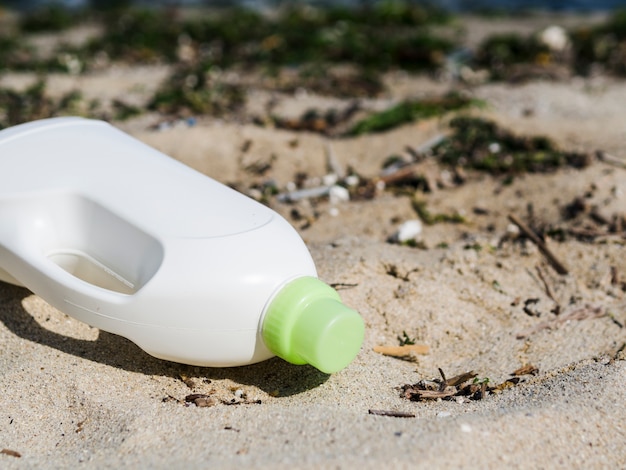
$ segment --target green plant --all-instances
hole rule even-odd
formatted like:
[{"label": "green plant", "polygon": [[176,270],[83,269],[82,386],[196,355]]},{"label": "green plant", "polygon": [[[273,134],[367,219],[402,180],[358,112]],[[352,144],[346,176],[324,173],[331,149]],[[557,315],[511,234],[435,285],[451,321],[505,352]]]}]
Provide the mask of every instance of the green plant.
[{"label": "green plant", "polygon": [[397,338],[400,346],[411,345],[415,345],[416,343],[416,339],[414,338],[409,337],[405,330],[402,331],[402,336],[398,335]]},{"label": "green plant", "polygon": [[457,93],[453,92],[441,97],[424,99],[420,100],[407,100],[381,112],[373,114],[356,123],[346,134],[352,136],[370,133],[386,131],[407,123],[413,122],[417,120],[440,116],[448,112],[459,110],[473,106],[479,105],[481,102]]},{"label": "green plant", "polygon": [[21,18],[20,23],[20,29],[24,32],[59,31],[66,29],[76,23],[79,18],[77,14],[73,13],[62,5],[57,3],[52,3],[47,5],[43,5],[25,13]]},{"label": "green plant", "polygon": [[427,208],[427,203],[423,200],[415,197],[411,200],[411,204],[414,210],[423,222],[428,225],[432,225],[438,223],[465,223],[466,221],[464,217],[457,213],[448,214],[442,213],[432,214]]},{"label": "green plant", "polygon": [[242,105],[245,101],[245,94],[241,87],[224,82],[221,78],[219,68],[215,67],[209,63],[205,63],[192,66],[181,66],[156,93],[149,104],[149,108],[168,114],[178,114],[182,115],[201,114],[222,115],[229,111],[233,111]]},{"label": "green plant", "polygon": [[46,86],[44,80],[39,80],[23,91],[18,91],[4,88],[0,90],[0,128],[8,127],[34,120],[51,117],[62,114],[68,113],[75,114],[77,104],[82,98],[79,92],[73,91],[66,94],[56,101],[46,95],[45,90]]},{"label": "green plant", "polygon": [[482,118],[466,116],[459,116],[449,121],[453,134],[433,148],[433,153],[442,163],[454,166],[462,166],[495,174],[511,173],[540,172],[550,171],[565,165],[576,167],[582,167],[588,164],[588,157],[583,154],[561,151],[549,138],[542,136],[518,136],[498,126],[495,122]]}]

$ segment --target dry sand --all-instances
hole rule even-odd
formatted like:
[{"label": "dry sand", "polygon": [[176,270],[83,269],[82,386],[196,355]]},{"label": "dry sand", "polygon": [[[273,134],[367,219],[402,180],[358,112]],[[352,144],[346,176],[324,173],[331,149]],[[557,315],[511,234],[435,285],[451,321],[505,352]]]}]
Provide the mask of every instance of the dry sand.
[{"label": "dry sand", "polygon": [[[89,327],[56,310],[24,288],[0,283],[0,369],[2,376],[0,447],[22,455],[0,455],[1,468],[73,468],[83,465],[95,468],[484,468],[623,468],[626,464],[626,319],[624,238],[614,237],[589,242],[548,240],[549,246],[570,270],[568,275],[557,275],[534,244],[506,241],[510,212],[525,219],[529,202],[539,224],[560,221],[563,206],[582,195],[609,214],[626,213],[626,169],[598,161],[583,170],[564,169],[552,174],[520,176],[508,187],[499,179],[472,173],[465,184],[424,195],[432,212],[459,212],[469,220],[466,224],[425,226],[422,237],[425,250],[385,242],[403,221],[416,218],[408,198],[386,192],[370,201],[299,203],[293,206],[272,201],[272,206],[294,223],[310,248],[323,281],[346,284],[339,292],[346,303],[359,311],[367,324],[362,352],[348,368],[330,377],[306,366],[295,366],[278,359],[234,369],[199,368],[156,360],[125,339]],[[514,86],[499,84],[478,86],[473,92],[490,105],[482,112],[518,132],[547,134],[569,150],[605,150],[626,161],[626,83],[597,77],[557,83],[537,82]],[[245,189],[260,179],[242,170],[246,163],[272,161],[272,168],[266,176],[283,188],[299,170],[321,178],[326,172],[324,136],[261,128],[248,124],[203,120],[194,127],[181,126],[160,132],[146,129],[157,115],[115,125],[204,173]],[[342,167],[352,166],[365,176],[375,177],[386,157],[440,133],[446,122],[429,120],[383,134],[330,142]],[[399,386],[439,376],[439,367],[449,376],[472,370],[497,385],[528,363],[540,370],[515,386],[480,400],[461,399],[413,402],[400,397]],[[120,67],[87,77],[51,77],[52,90],[60,93],[79,86],[86,96],[97,95],[107,82],[106,96],[124,95],[140,102],[165,74],[162,69]],[[263,109],[266,100],[276,99],[283,113],[296,115],[312,104],[334,106],[337,100],[300,94],[298,98],[251,89],[251,109]],[[388,80],[399,85],[371,106],[446,88],[446,84],[399,75]],[[430,354],[405,361],[374,353],[376,345],[395,345],[403,331],[430,347]],[[186,406],[183,399],[191,393],[211,394],[219,403],[211,407]],[[415,418],[395,418],[367,414],[370,409],[411,412]],[[30,77],[5,75],[1,83],[22,86]],[[310,225],[290,217],[293,208],[314,219]],[[538,299],[533,317],[524,312],[524,299]],[[537,267],[555,298],[550,299]],[[561,315],[550,313],[558,302]],[[249,152],[240,150],[249,141]]]}]

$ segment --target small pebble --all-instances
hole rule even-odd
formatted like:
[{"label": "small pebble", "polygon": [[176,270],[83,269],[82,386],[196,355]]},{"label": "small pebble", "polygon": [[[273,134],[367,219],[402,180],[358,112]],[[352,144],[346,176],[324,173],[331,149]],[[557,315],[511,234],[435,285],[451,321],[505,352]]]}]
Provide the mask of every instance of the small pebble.
[{"label": "small pebble", "polygon": [[349,186],[351,187],[356,186],[359,184],[360,180],[358,176],[356,175],[350,175],[345,178],[345,183]]},{"label": "small pebble", "polygon": [[566,49],[569,44],[569,40],[568,35],[566,31],[563,27],[557,25],[553,25],[546,28],[540,35],[540,41],[550,49],[554,51],[562,51]]},{"label": "small pebble", "polygon": [[333,173],[331,173],[324,176],[323,175],[322,181],[323,185],[327,186],[331,186],[336,184],[338,180],[338,176]]},{"label": "small pebble", "polygon": [[508,224],[506,229],[506,233],[511,236],[515,236],[519,235],[520,231],[519,227],[515,224],[511,223],[512,224]]},{"label": "small pebble", "polygon": [[404,222],[400,227],[397,233],[396,238],[399,243],[403,243],[418,238],[422,231],[422,222],[416,219],[412,219]]},{"label": "small pebble", "polygon": [[436,414],[437,418],[445,418],[451,416],[451,413],[447,411],[442,411]]},{"label": "small pebble", "polygon": [[491,153],[496,154],[500,152],[501,150],[501,146],[499,143],[495,142],[489,144],[488,148],[490,152]]},{"label": "small pebble", "polygon": [[336,204],[342,202],[346,202],[350,200],[349,191],[345,188],[341,186],[335,185],[330,188],[329,193],[329,199],[331,204]]}]

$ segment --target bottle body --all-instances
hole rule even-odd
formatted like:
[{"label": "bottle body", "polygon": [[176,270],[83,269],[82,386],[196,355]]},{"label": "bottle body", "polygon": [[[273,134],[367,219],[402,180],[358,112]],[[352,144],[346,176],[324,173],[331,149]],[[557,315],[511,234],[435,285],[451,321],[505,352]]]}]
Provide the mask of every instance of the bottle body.
[{"label": "bottle body", "polygon": [[235,366],[261,361],[274,355],[263,340],[262,323],[265,309],[280,290],[293,279],[316,276],[315,266],[304,243],[289,223],[270,209],[164,155],[104,123],[77,118],[55,118],[0,131],[0,279],[24,285],[57,308],[93,326],[129,338],[147,352],[159,358],[201,366]]}]

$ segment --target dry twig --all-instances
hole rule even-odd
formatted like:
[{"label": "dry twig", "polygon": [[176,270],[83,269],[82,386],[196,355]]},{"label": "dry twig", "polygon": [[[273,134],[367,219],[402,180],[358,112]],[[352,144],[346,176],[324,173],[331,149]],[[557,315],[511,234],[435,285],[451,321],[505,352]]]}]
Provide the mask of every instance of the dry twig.
[{"label": "dry twig", "polygon": [[392,417],[407,418],[415,418],[415,414],[408,412],[397,411],[385,410],[377,410],[371,409],[367,412],[372,415]]},{"label": "dry twig", "polygon": [[557,273],[563,275],[568,274],[568,270],[564,265],[539,237],[523,222],[519,218],[513,214],[509,214],[508,218],[512,222],[517,225],[520,229],[531,241],[537,245],[540,250],[555,269]]},{"label": "dry twig", "polygon": [[388,356],[396,357],[400,358],[410,356],[413,354],[428,354],[429,350],[429,345],[411,344],[407,344],[400,346],[376,346],[372,349],[376,352]]}]

